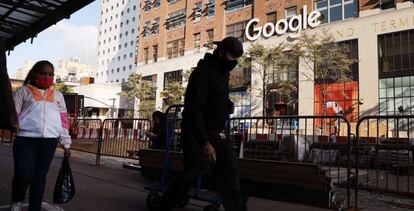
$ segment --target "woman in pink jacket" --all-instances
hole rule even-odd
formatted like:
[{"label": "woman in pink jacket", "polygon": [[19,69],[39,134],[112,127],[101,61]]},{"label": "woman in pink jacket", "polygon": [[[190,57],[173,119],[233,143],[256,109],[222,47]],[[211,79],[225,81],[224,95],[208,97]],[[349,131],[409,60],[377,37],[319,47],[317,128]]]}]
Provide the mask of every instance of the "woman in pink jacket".
[{"label": "woman in pink jacket", "polygon": [[17,211],[21,209],[21,205],[24,200],[27,189],[30,185],[29,211],[40,211],[45,187],[46,177],[57,146],[59,141],[63,147],[66,156],[70,156],[70,148],[71,140],[68,130],[68,116],[63,95],[58,91],[49,88],[53,85],[54,71],[54,67],[49,61],[38,61],[29,72],[24,82],[23,86],[14,92],[14,99],[19,122],[19,126],[13,146],[14,168],[14,175],[12,185],[12,200],[11,211]]}]

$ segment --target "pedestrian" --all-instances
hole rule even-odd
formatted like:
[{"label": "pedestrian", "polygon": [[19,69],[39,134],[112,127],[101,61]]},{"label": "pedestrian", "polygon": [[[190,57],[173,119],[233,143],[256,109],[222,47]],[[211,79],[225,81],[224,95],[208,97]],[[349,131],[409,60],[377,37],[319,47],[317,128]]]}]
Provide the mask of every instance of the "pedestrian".
[{"label": "pedestrian", "polygon": [[184,173],[177,178],[173,180],[165,194],[161,197],[158,210],[167,211],[173,209],[179,201],[185,199],[190,189],[195,185],[198,178],[208,166],[211,166],[215,174],[215,179],[220,190],[223,204],[226,211],[242,211],[246,209],[241,194],[240,187],[238,163],[235,157],[232,143],[230,139],[223,138],[226,122],[234,107],[233,103],[229,99],[229,77],[230,71],[234,69],[238,63],[237,59],[243,55],[243,47],[240,41],[233,37],[228,37],[219,42],[215,42],[217,48],[212,53],[206,53],[203,59],[198,62],[197,66],[190,76],[185,95],[182,125],[182,134],[184,158]]},{"label": "pedestrian", "polygon": [[159,111],[155,111],[152,115],[152,123],[151,130],[146,133],[150,140],[151,146],[152,148],[162,150],[165,148],[165,134],[163,118],[164,120],[164,115],[163,113]]},{"label": "pedestrian", "polygon": [[40,211],[45,187],[46,177],[59,140],[64,149],[65,155],[70,157],[70,150],[71,138],[68,131],[68,117],[63,95],[59,92],[50,88],[53,84],[54,72],[54,66],[48,61],[38,61],[29,72],[24,82],[24,85],[14,92],[14,99],[19,123],[19,127],[16,134],[16,138],[13,144],[14,174],[12,185],[12,198],[11,211],[20,211],[27,189],[30,185],[29,211]]}]

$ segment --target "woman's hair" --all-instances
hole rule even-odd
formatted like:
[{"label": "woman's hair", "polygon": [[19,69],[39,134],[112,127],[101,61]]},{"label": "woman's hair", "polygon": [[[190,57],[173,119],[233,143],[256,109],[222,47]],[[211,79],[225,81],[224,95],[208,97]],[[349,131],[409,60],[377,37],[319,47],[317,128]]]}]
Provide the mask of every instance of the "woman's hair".
[{"label": "woman's hair", "polygon": [[52,63],[46,60],[42,60],[35,63],[34,65],[30,70],[24,82],[24,85],[26,85],[30,83],[30,82],[35,80],[35,77],[36,73],[40,71],[44,66],[48,65],[54,69],[54,67]]}]

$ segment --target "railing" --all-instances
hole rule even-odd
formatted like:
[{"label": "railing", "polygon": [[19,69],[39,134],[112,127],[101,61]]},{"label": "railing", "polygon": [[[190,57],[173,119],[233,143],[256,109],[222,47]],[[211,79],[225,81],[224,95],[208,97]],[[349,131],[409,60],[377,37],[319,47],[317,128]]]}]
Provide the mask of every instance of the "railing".
[{"label": "railing", "polygon": [[350,177],[351,173],[350,162],[351,153],[350,124],[343,116],[281,116],[279,117],[258,117],[232,118],[230,122],[231,132],[235,146],[235,151],[240,158],[263,160],[282,161],[292,163],[314,163],[320,166],[321,173],[326,175],[333,183],[347,188],[347,203],[350,204]]},{"label": "railing", "polygon": [[[355,183],[359,189],[363,189],[372,190],[380,192],[386,192],[403,195],[414,196],[414,185],[413,181],[414,159],[413,155],[414,151],[414,115],[399,115],[397,116],[368,116],[360,119],[357,124],[357,142],[353,151],[355,155],[355,161],[351,164],[356,165],[356,172]],[[358,201],[358,191],[355,196],[355,201]]]}]

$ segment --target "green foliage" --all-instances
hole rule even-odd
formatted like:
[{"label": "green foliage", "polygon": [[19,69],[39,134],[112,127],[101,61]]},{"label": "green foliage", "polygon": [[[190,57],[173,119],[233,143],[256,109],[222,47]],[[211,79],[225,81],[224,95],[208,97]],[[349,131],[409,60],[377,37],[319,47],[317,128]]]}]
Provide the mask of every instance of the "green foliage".
[{"label": "green foliage", "polygon": [[297,57],[292,57],[285,52],[287,47],[284,43],[268,48],[260,44],[253,44],[239,60],[239,63],[242,67],[251,69],[252,74],[259,76],[259,81],[253,80],[251,89],[258,91],[259,95],[262,99],[263,106],[262,115],[266,116],[266,102],[268,101],[271,92],[277,92],[282,95],[287,95],[290,100],[291,98],[291,92],[296,89],[293,83],[289,80],[283,79],[277,76],[287,72],[289,67],[297,63]]},{"label": "green foliage", "polygon": [[129,77],[127,83],[127,91],[123,93],[122,94],[122,95],[127,97],[130,99],[135,99],[135,98],[139,99],[139,106],[138,113],[140,117],[145,118],[150,118],[152,114],[155,110],[155,101],[156,87],[154,86],[153,85],[151,81],[142,80],[142,75],[133,73]]},{"label": "green foliage", "polygon": [[64,84],[65,83],[57,83],[53,85],[53,89],[59,91],[63,94],[66,94],[73,93],[73,88],[69,86]]}]

